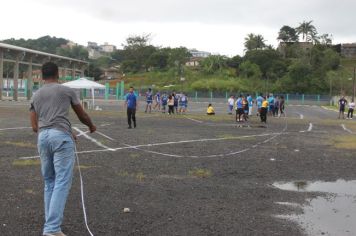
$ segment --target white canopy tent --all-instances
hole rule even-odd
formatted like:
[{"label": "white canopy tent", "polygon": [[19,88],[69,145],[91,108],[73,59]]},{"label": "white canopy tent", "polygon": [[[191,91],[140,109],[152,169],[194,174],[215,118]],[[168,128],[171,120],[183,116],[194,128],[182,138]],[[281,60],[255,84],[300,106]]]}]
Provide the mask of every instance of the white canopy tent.
[{"label": "white canopy tent", "polygon": [[87,79],[85,78],[79,78],[79,79],[72,81],[64,83],[62,85],[75,89],[89,89],[91,90],[92,104],[93,109],[94,107],[94,90],[97,89],[105,89],[105,86],[103,85]]}]

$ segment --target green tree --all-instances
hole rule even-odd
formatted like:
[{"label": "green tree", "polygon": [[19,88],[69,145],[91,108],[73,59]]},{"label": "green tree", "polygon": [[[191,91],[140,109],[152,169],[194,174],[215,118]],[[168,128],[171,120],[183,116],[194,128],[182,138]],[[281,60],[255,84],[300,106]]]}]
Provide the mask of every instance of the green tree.
[{"label": "green tree", "polygon": [[71,47],[63,47],[57,48],[57,54],[68,57],[75,58],[75,59],[88,60],[88,53],[87,49],[82,46],[78,45]]},{"label": "green tree", "polygon": [[300,34],[302,35],[302,39],[306,41],[307,42],[312,42],[316,40],[317,38],[317,31],[314,25],[312,25],[313,20],[308,22],[304,21],[296,28],[296,30],[299,36]]},{"label": "green tree", "polygon": [[258,34],[259,35],[256,35],[252,33],[250,33],[245,37],[245,41],[244,45],[247,51],[251,50],[262,49],[266,47],[265,41],[262,35]]},{"label": "green tree", "polygon": [[283,42],[296,42],[300,39],[299,38],[297,34],[297,31],[293,28],[289,26],[285,25],[280,29],[280,30],[278,34],[278,38],[277,39]]},{"label": "green tree", "polygon": [[221,72],[223,68],[226,68],[227,66],[227,58],[224,56],[216,55],[212,55],[208,57],[203,59],[200,64],[203,72],[209,74],[213,74],[219,71]]}]

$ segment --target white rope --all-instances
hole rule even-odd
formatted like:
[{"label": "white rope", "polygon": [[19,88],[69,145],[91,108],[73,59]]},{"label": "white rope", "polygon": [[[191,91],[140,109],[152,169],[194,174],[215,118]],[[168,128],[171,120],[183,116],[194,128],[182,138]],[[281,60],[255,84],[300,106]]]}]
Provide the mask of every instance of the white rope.
[{"label": "white rope", "polygon": [[77,152],[76,144],[74,145],[75,149],[75,152],[77,164],[78,169],[79,173],[81,189],[81,196],[82,206],[84,218],[85,224],[88,231],[90,235],[90,236],[94,236],[94,235],[91,231],[88,225],[87,218],[85,203],[84,198],[84,187],[83,180],[81,172],[80,164],[79,159]]}]

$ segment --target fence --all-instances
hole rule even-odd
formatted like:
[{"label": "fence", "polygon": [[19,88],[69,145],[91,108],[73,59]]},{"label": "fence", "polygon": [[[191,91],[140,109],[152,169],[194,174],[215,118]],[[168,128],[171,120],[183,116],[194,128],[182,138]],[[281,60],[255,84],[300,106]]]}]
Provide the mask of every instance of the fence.
[{"label": "fence", "polygon": [[[274,96],[284,96],[285,100],[287,104],[300,105],[329,105],[332,98],[328,95],[317,95],[299,94],[295,94],[275,93]],[[191,91],[185,93],[188,97],[189,101],[197,102],[226,103],[228,98],[232,95],[236,97],[241,92],[228,92],[206,91]],[[111,86],[111,88],[109,83],[105,83],[105,89],[100,90],[96,90],[94,95],[96,99],[111,100],[124,100],[127,89],[125,92],[125,85],[123,81],[116,83],[115,87]],[[25,83],[24,86],[20,86],[18,92],[19,97],[26,97],[27,94]],[[91,98],[91,91],[83,89],[81,92],[81,98],[86,99]],[[4,88],[2,92],[4,97],[12,97],[12,88]],[[147,90],[137,90],[136,92],[140,100],[144,100],[144,95]],[[253,97],[257,97],[259,93],[250,93]],[[33,88],[34,93],[39,87],[38,85]],[[157,91],[153,91],[154,94]],[[165,92],[171,92],[170,90]]]}]

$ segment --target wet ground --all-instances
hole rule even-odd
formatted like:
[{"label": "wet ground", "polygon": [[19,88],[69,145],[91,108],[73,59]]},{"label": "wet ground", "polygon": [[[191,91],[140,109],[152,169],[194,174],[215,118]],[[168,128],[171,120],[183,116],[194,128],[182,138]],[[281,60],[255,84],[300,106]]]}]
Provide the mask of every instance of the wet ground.
[{"label": "wet ground", "polygon": [[[122,105],[115,102],[98,102],[104,110],[89,112],[100,132],[79,137],[78,150],[85,187],[85,197],[90,228],[95,235],[293,235],[346,233],[356,234],[354,227],[334,226],[337,230],[341,227],[343,231],[334,231],[309,218],[307,205],[316,210],[319,199],[339,200],[335,195],[348,196],[355,193],[309,188],[316,181],[341,183],[339,179],[349,181],[356,180],[355,163],[356,124],[354,120],[336,120],[337,113],[312,106],[291,106],[287,108],[287,118],[268,118],[267,126],[261,126],[257,116],[253,116],[250,122],[239,127],[235,123],[232,116],[227,115],[225,105],[216,103],[215,108],[218,114],[214,117],[205,116],[206,104],[190,104],[190,112],[186,115],[170,116],[156,112],[146,115],[141,107],[138,113],[138,129],[128,130]],[[22,103],[0,102],[0,189],[0,235],[40,235],[43,222],[42,183],[36,147],[36,137],[29,128],[27,105]],[[76,168],[72,189],[68,201],[62,230],[69,235],[87,235],[82,214],[78,173]],[[339,210],[320,214],[335,216],[339,219],[354,219],[355,213]],[[87,130],[72,116],[73,125],[79,133]],[[283,184],[288,182],[297,183],[298,188],[286,188]],[[124,213],[123,208],[130,208],[130,213]],[[354,206],[355,202],[349,202],[347,206]]]}]

